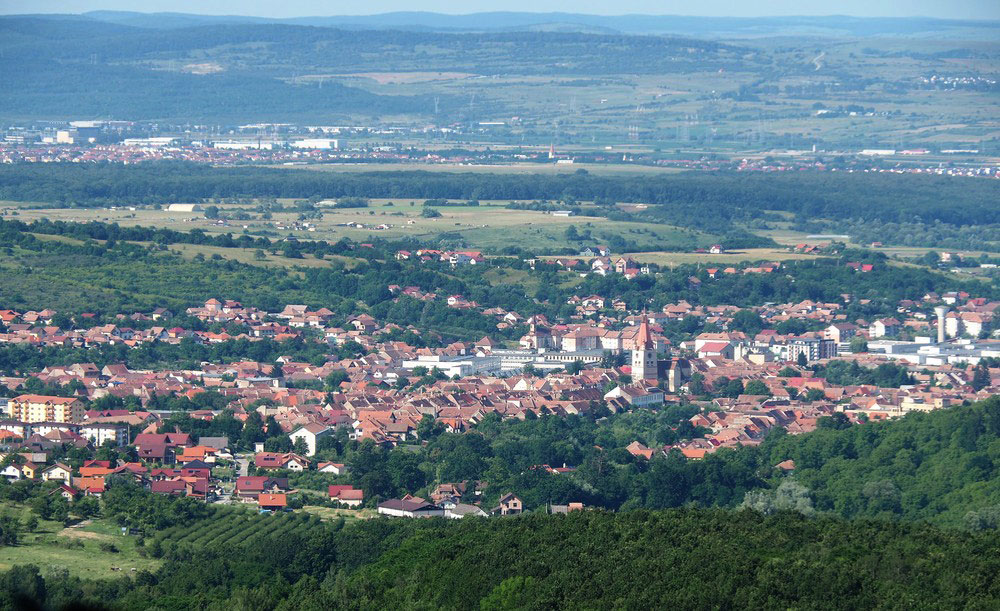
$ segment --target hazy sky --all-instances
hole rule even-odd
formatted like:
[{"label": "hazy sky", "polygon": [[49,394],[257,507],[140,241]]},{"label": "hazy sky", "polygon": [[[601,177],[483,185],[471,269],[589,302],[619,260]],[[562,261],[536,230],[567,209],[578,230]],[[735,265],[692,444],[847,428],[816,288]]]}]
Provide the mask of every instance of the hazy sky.
[{"label": "hazy sky", "polygon": [[466,0],[460,3],[450,0],[368,0],[362,1],[280,0],[105,0],[0,0],[0,13],[78,13],[93,10],[127,10],[147,12],[169,11],[208,14],[249,15],[275,17],[338,15],[364,15],[395,11],[430,11],[448,13],[469,13],[485,11],[522,11],[545,12],[554,11],[599,14],[620,14],[633,13],[744,17],[784,15],[923,16],[968,19],[1000,19],[1000,0],[701,0],[694,2],[687,0],[557,0]]}]

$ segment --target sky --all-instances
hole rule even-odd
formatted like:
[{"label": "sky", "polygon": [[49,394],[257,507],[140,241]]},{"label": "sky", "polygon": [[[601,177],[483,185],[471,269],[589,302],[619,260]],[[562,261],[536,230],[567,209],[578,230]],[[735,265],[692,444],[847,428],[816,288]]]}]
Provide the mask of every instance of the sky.
[{"label": "sky", "polygon": [[222,15],[248,15],[270,17],[365,15],[396,11],[428,11],[454,14],[492,11],[567,12],[612,15],[633,13],[648,14],[745,17],[803,15],[849,15],[863,17],[902,17],[921,16],[963,19],[1000,19],[1000,0],[697,0],[618,0],[612,3],[605,0],[465,0],[460,3],[450,0],[367,0],[360,2],[309,0],[132,0],[0,0],[0,14],[37,13],[78,13],[94,10],[123,10],[149,12],[180,12]]}]

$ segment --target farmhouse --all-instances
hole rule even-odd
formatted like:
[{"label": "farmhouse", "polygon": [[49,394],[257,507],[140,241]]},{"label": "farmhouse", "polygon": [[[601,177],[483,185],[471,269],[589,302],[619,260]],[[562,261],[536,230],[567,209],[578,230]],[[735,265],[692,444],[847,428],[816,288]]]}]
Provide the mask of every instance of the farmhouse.
[{"label": "farmhouse", "polygon": [[408,495],[401,499],[391,499],[379,504],[377,510],[379,514],[395,517],[403,517],[416,518],[425,517],[444,516],[445,510],[418,497],[412,497]]}]

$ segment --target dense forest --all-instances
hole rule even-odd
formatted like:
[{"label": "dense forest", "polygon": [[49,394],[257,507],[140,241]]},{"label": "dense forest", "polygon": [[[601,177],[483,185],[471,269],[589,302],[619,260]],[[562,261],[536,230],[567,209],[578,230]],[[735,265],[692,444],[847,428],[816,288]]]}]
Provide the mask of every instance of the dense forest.
[{"label": "dense forest", "polygon": [[[995,449],[1000,443],[1000,397],[977,404],[853,426],[838,418],[823,419],[817,432],[794,437],[775,430],[761,446],[719,451],[695,462],[676,454],[638,462],[621,448],[625,439],[652,439],[681,420],[682,411],[663,418],[649,412],[597,419],[544,417],[522,421],[488,419],[467,435],[430,431],[430,445],[416,452],[401,447],[388,451],[344,439],[348,460],[370,500],[409,490],[423,494],[430,482],[482,477],[492,482],[483,504],[494,500],[498,488],[524,497],[528,515],[489,519],[322,521],[303,513],[266,516],[155,495],[123,479],[112,478],[99,506],[87,508],[143,536],[142,552],[165,561],[160,570],[114,579],[85,579],[46,567],[17,566],[0,576],[0,609],[24,608],[31,601],[55,610],[70,602],[117,609],[162,608],[360,609],[407,608],[481,609],[659,607],[666,601],[686,607],[835,608],[966,606],[994,608],[1000,595],[1000,492]],[[0,499],[26,502],[38,512],[61,511],[41,484],[0,482]],[[582,500],[595,509],[562,516],[545,515],[549,504]],[[551,476],[529,465],[562,460],[581,461],[574,472]],[[630,499],[620,506],[603,504],[609,490]],[[790,458],[796,465],[791,475],[773,466]],[[5,531],[3,544],[17,544],[17,530]],[[323,452],[335,451],[336,441],[324,444]]]},{"label": "dense forest", "polygon": [[674,224],[719,232],[737,221],[766,220],[768,210],[791,212],[801,220],[834,219],[877,220],[883,222],[936,222],[959,226],[1000,223],[1000,210],[994,204],[1000,194],[998,181],[917,175],[801,172],[792,174],[712,173],[702,172],[650,177],[639,181],[629,177],[599,176],[585,173],[508,175],[429,172],[325,173],[312,171],[253,167],[217,168],[194,164],[169,162],[137,165],[37,164],[0,166],[0,199],[53,204],[61,207],[152,204],[234,197],[330,198],[343,197],[481,200],[574,200],[657,204],[644,212],[628,215],[615,208],[603,212],[608,216]]},{"label": "dense forest", "polygon": [[629,608],[840,608],[994,608],[1000,601],[1000,551],[994,534],[944,532],[928,526],[807,518],[787,511],[767,517],[748,511],[673,510],[660,512],[580,512],[564,516],[536,515],[489,520],[440,521],[376,520],[340,527],[293,531],[245,546],[185,548],[168,551],[163,569],[128,579],[93,581],[47,571],[48,579],[34,565],[16,567],[0,576],[0,605],[5,609],[25,608],[31,601],[55,609],[72,602],[119,609],[171,608],[178,609],[374,609],[403,608],[468,609]]}]

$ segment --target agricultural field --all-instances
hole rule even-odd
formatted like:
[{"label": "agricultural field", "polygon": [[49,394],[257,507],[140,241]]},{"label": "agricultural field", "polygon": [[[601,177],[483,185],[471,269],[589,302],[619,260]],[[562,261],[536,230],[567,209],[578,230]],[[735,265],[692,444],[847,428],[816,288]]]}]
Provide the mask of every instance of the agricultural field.
[{"label": "agricultural field", "polygon": [[781,261],[815,259],[817,255],[806,254],[793,252],[780,248],[753,248],[730,251],[720,254],[685,252],[653,252],[633,253],[628,255],[640,263],[653,263],[663,266],[700,263],[724,265],[737,265],[744,262],[765,261]]},{"label": "agricultural field", "polygon": [[317,516],[324,520],[337,520],[343,518],[346,523],[373,518],[377,514],[371,509],[353,509],[335,508],[306,505],[302,511],[306,512],[312,515]]},{"label": "agricultural field", "polygon": [[[600,148],[642,145],[663,149],[701,147],[732,153],[769,149],[809,149],[814,143],[829,151],[889,146],[900,149],[949,144],[962,145],[996,140],[1000,135],[1000,124],[993,109],[995,93],[988,91],[915,88],[919,78],[929,75],[992,74],[996,69],[988,58],[996,51],[995,42],[965,43],[982,55],[929,60],[928,53],[946,53],[959,45],[948,40],[865,39],[861,41],[834,41],[822,39],[761,38],[726,42],[745,48],[747,56],[771,57],[784,75],[762,77],[762,69],[752,61],[729,61],[692,71],[649,74],[623,72],[611,78],[596,71],[591,76],[520,74],[514,71],[477,78],[470,77],[434,80],[376,79],[347,75],[331,79],[380,95],[405,96],[435,95],[477,101],[478,109],[468,111],[477,120],[499,120],[516,115],[517,120],[463,137],[462,141],[514,145],[551,141],[556,145]],[[820,115],[817,110],[847,107],[862,106],[863,112]]]},{"label": "agricultural field", "polygon": [[[123,226],[151,226],[183,231],[199,229],[211,234],[246,232],[276,238],[292,235],[300,239],[319,239],[335,241],[345,237],[355,241],[410,238],[429,241],[445,240],[457,247],[474,248],[489,252],[512,246],[527,249],[579,248],[588,243],[601,243],[615,236],[655,249],[693,248],[711,245],[718,237],[693,230],[658,224],[612,221],[602,217],[559,217],[540,211],[506,209],[507,202],[480,202],[480,206],[453,206],[433,208],[442,214],[437,218],[422,218],[422,200],[372,200],[368,208],[324,209],[322,219],[309,220],[315,230],[303,230],[297,225],[299,213],[290,211],[274,212],[271,219],[216,221],[207,219],[200,212],[173,212],[151,209],[51,209],[7,208],[2,210],[4,218],[15,218],[26,222],[44,218],[57,221],[118,223]],[[234,256],[231,249],[214,250],[210,247],[172,245],[171,249],[188,256],[216,254],[246,262],[286,266],[293,265],[327,265],[320,261],[288,260],[270,255],[263,261],[254,259],[255,252],[249,250]],[[592,238],[589,242],[569,241],[565,233],[571,225],[582,233],[590,231]],[[245,205],[218,204],[223,215],[249,209]],[[284,204],[291,204],[291,200],[280,200]]]},{"label": "agricultural field", "polygon": [[218,506],[211,517],[188,524],[182,524],[168,528],[156,534],[154,540],[161,545],[183,545],[198,548],[211,545],[224,545],[235,546],[256,544],[267,538],[281,537],[296,533],[302,533],[322,525],[322,519],[303,512],[295,513],[280,512],[272,514],[259,515],[253,507],[240,505]]}]

